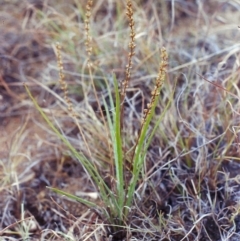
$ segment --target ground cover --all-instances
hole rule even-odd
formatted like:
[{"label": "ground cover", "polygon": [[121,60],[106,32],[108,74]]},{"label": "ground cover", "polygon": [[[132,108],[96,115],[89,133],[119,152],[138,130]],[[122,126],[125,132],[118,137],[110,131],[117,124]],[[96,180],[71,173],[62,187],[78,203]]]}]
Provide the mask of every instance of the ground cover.
[{"label": "ground cover", "polygon": [[[240,45],[239,40],[240,5],[238,1],[154,1],[136,1],[132,2],[135,40],[134,53],[131,57],[131,75],[124,100],[123,124],[124,182],[130,184],[133,173],[131,158],[140,132],[144,110],[150,102],[162,59],[160,50],[165,47],[168,57],[167,75],[163,82],[155,112],[146,135],[146,141],[159,117],[163,117],[147,150],[136,185],[133,202],[128,207],[128,212],[123,206],[123,217],[115,216],[108,220],[96,207],[92,208],[49,190],[46,186],[60,189],[84,199],[111,213],[110,209],[102,199],[89,174],[54,131],[50,128],[24,88],[25,82],[44,113],[78,152],[83,153],[98,171],[107,187],[118,193],[117,176],[114,170],[114,145],[105,124],[114,118],[114,108],[111,104],[111,96],[115,101],[114,74],[120,88],[126,77],[126,66],[129,62],[129,46],[131,30],[126,12],[127,1],[114,1],[100,0],[94,2],[88,19],[86,1],[1,1],[0,27],[1,31],[0,42],[0,191],[0,239],[5,240],[202,240],[239,240],[240,231],[239,202],[239,54]],[[67,101],[59,81],[59,71],[61,67],[68,90]],[[86,29],[86,18],[89,22],[89,33]],[[88,63],[89,57],[92,64],[90,73]],[[73,113],[67,109],[72,102]],[[128,189],[123,184],[123,191]]]}]

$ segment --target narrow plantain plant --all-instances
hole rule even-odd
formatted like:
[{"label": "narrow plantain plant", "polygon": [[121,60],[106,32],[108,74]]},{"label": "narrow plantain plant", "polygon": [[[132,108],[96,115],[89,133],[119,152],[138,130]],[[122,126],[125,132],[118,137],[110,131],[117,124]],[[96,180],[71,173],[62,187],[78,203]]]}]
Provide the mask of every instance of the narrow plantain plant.
[{"label": "narrow plantain plant", "polygon": [[[147,151],[151,141],[156,131],[158,126],[170,104],[171,98],[156,122],[154,127],[150,129],[150,124],[155,114],[155,108],[158,102],[160,90],[166,76],[167,62],[167,54],[164,48],[161,49],[161,61],[155,85],[151,94],[151,98],[149,103],[144,111],[141,126],[135,145],[131,148],[133,153],[130,160],[131,165],[130,172],[131,176],[129,179],[125,178],[125,158],[128,151],[123,148],[124,138],[123,130],[124,128],[124,102],[126,95],[126,91],[128,87],[131,77],[132,59],[134,55],[135,43],[135,35],[132,4],[130,0],[127,3],[127,16],[129,20],[130,34],[129,53],[128,62],[126,68],[126,76],[120,87],[115,77],[113,75],[114,89],[114,94],[112,93],[109,85],[107,85],[110,105],[103,99],[106,114],[107,126],[110,136],[114,162],[114,169],[111,174],[114,181],[111,187],[106,184],[98,169],[83,153],[79,153],[62,133],[59,131],[40,107],[27,86],[25,85],[26,90],[33,102],[35,106],[50,127],[63,142],[77,160],[81,163],[92,179],[98,190],[103,204],[101,208],[95,203],[54,188],[50,189],[71,199],[78,201],[91,208],[94,208],[109,224],[116,225],[122,225],[126,224],[133,201],[137,184],[142,175],[143,166]],[[60,46],[57,44],[57,52],[60,80],[60,84],[64,92],[64,97],[71,115],[74,119],[80,131],[82,130],[78,123],[77,116],[74,112],[72,104],[69,99],[67,93],[67,85],[64,79],[63,71],[63,67],[60,51]],[[89,33],[89,20],[91,15],[92,1],[88,0],[85,23],[86,39],[86,46],[89,59],[89,70],[91,76],[91,70],[90,57],[92,49],[90,44],[91,40]]]}]

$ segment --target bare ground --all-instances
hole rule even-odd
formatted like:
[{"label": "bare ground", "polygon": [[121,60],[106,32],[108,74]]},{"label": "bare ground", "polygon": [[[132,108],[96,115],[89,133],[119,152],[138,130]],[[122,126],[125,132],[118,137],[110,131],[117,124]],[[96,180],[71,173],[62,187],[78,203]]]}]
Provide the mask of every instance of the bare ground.
[{"label": "bare ground", "polygon": [[[239,240],[240,230],[239,203],[239,109],[239,39],[240,5],[238,1],[166,1],[160,4],[153,1],[138,1],[134,4],[137,46],[131,85],[129,89],[126,115],[132,140],[138,127],[138,118],[141,114],[142,105],[146,105],[157,72],[159,59],[158,49],[164,44],[169,54],[169,64],[168,77],[162,91],[158,111],[161,112],[173,90],[174,83],[178,81],[174,101],[166,114],[158,133],[150,147],[145,166],[146,174],[139,183],[138,195],[142,198],[136,198],[128,225],[128,237],[123,233],[113,233],[94,211],[49,191],[46,186],[56,187],[86,198],[94,198],[96,191],[81,165],[71,157],[62,143],[49,129],[27,95],[22,83],[27,83],[39,104],[63,131],[80,151],[87,151],[71,118],[67,114],[58,81],[58,73],[54,45],[58,41],[63,47],[64,68],[69,86],[69,95],[80,114],[80,121],[89,134],[89,145],[94,155],[93,160],[101,166],[104,175],[108,154],[105,148],[106,137],[97,128],[93,130],[88,127],[97,121],[88,113],[99,113],[96,101],[89,85],[85,67],[87,55],[84,49],[84,31],[83,18],[85,1],[72,1],[67,4],[63,1],[5,1],[1,0],[0,27],[1,31],[0,42],[0,175],[0,239],[7,240],[179,240]],[[94,74],[99,95],[104,94],[104,76],[109,80],[113,69],[119,80],[123,79],[128,52],[127,45],[127,24],[124,17],[124,2],[98,1],[93,10],[93,31],[94,63],[96,67]],[[94,201],[102,205],[96,197]]]}]

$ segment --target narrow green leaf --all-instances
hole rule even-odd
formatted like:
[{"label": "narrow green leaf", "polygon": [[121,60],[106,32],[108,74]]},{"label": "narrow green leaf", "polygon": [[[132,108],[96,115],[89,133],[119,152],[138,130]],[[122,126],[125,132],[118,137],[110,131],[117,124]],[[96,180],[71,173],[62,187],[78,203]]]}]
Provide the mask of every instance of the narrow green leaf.
[{"label": "narrow green leaf", "polygon": [[32,95],[28,87],[25,85],[26,90],[29,96],[33,102],[36,108],[40,113],[49,126],[64,143],[69,149],[72,153],[75,158],[82,164],[93,180],[95,184],[99,188],[100,194],[101,197],[106,204],[112,205],[109,200],[109,195],[113,196],[113,195],[111,191],[105,183],[98,171],[92,163],[82,154],[77,151],[58,129],[54,126],[50,120],[39,105],[38,104],[35,99]]},{"label": "narrow green leaf", "polygon": [[171,97],[168,102],[155,125],[149,137],[147,139],[147,131],[154,114],[155,114],[155,110],[159,97],[158,95],[157,98],[156,97],[150,113],[147,117],[142,129],[139,140],[136,147],[133,160],[133,176],[129,186],[127,197],[126,206],[130,206],[133,198],[136,185],[139,178],[140,173],[146,154],[147,150],[156,131],[165,114],[169,107],[172,101],[174,93],[175,93],[176,84],[175,82],[174,90]]},{"label": "narrow green leaf", "polygon": [[46,187],[49,189],[57,193],[65,196],[72,200],[79,202],[89,207],[90,208],[99,208],[99,206],[94,203],[87,200],[74,195],[68,193],[64,191],[57,189],[58,188]]},{"label": "narrow green leaf", "polygon": [[164,117],[171,104],[173,100],[175,91],[176,90],[177,80],[174,85],[174,90],[173,88],[172,94],[167,103],[167,104],[161,114],[154,126],[153,130],[152,130],[150,135],[148,139],[145,147],[144,152],[146,154],[148,148],[151,142],[153,137],[156,132],[157,128],[159,127],[160,123]]},{"label": "narrow green leaf", "polygon": [[116,170],[117,186],[117,192],[120,209],[122,209],[123,208],[125,195],[124,192],[123,163],[123,154],[122,145],[121,128],[120,117],[121,113],[120,112],[121,106],[119,92],[118,85],[115,75],[114,78],[114,85],[116,100],[116,105],[115,103],[116,108],[115,113],[115,118],[114,122],[115,130],[115,144],[114,142],[116,154],[115,166]]}]

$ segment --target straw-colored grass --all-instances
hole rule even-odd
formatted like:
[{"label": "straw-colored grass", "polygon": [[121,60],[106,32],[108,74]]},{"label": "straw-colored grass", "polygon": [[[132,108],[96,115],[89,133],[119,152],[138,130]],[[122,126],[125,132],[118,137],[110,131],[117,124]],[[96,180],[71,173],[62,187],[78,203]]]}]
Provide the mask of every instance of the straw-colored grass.
[{"label": "straw-colored grass", "polygon": [[[201,1],[131,1],[57,1],[20,1],[3,1],[0,20],[1,35],[0,58],[2,68],[0,72],[0,196],[0,239],[5,240],[198,240],[239,240],[239,234],[239,77],[239,1],[210,1],[206,4]],[[23,86],[23,81],[28,87],[26,92]]]}]

